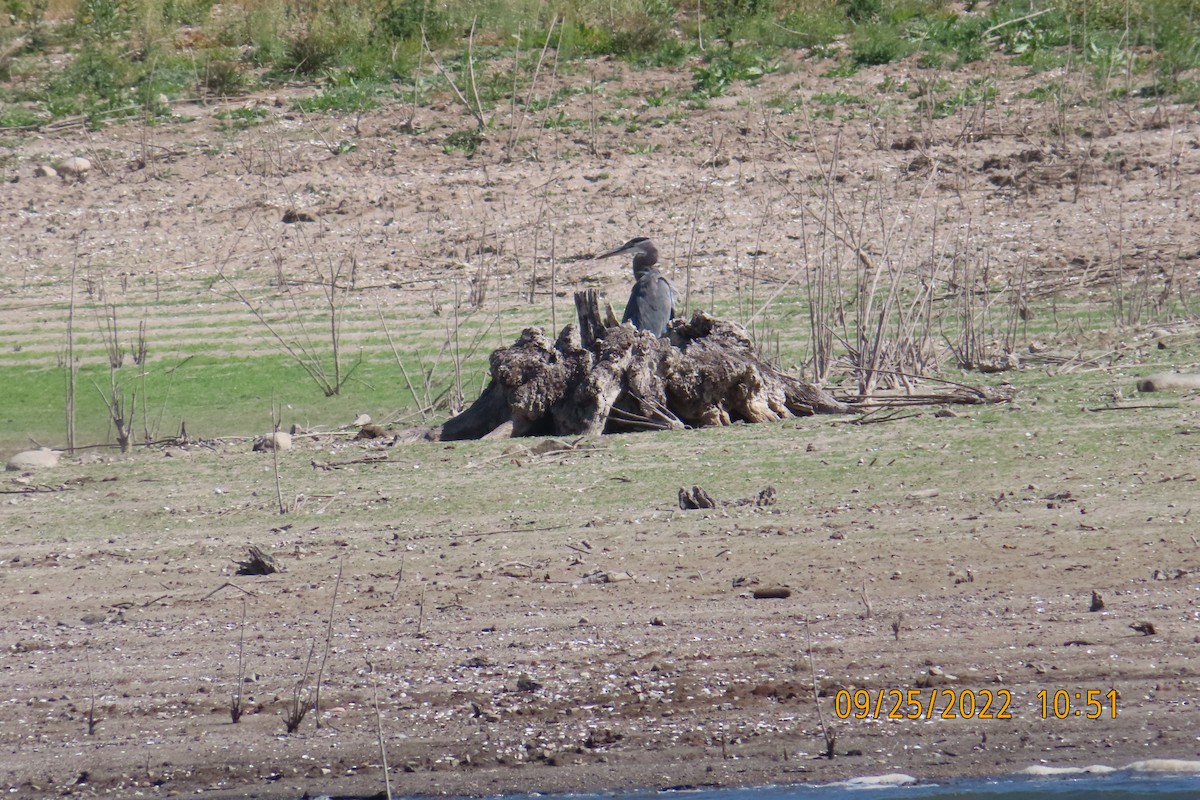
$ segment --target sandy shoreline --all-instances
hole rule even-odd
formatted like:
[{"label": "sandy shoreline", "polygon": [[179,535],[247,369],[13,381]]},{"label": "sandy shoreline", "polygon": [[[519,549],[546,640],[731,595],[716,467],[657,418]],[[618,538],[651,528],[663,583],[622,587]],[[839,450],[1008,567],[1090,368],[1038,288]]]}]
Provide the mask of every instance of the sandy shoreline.
[{"label": "sandy shoreline", "polygon": [[[1054,593],[1045,593],[1040,570],[1013,570],[1013,557],[1068,567],[1111,555],[1115,536],[1077,527],[1055,532],[1055,557],[1032,535],[992,514],[990,539],[975,535],[980,520],[952,512],[940,525],[938,566],[929,565],[929,539],[909,533],[911,514],[868,512],[875,529],[836,538],[791,527],[787,512],[738,507],[711,512],[656,511],[646,520],[599,522],[553,535],[518,530],[480,535],[390,530],[388,525],[310,525],[267,532],[261,523],[179,528],[120,541],[90,536],[106,516],[103,480],[52,501],[24,496],[31,521],[0,552],[11,607],[0,658],[8,693],[0,709],[3,782],[11,796],[210,793],[225,796],[371,795],[383,787],[376,725],[381,725],[396,794],[474,795],[823,782],[896,771],[927,779],[1012,774],[1034,764],[1066,767],[1149,758],[1193,758],[1194,634],[1161,608],[1187,608],[1190,583],[1147,579],[1172,546],[1185,561],[1192,545],[1185,532],[1153,548],[1127,547],[1106,566],[1106,612],[1087,611],[1094,578],[1087,569],[1057,569]],[[946,718],[886,719],[888,706],[838,720],[835,694],[842,689],[875,698],[915,689],[919,697],[1011,695],[1007,718]],[[73,475],[131,475],[153,466],[165,480],[220,469],[230,492],[239,492],[237,474],[257,482],[261,454],[196,452],[185,465],[149,451],[111,464],[64,466]],[[1116,708],[1093,720],[1076,700],[1063,719],[1043,715],[1038,692],[1113,690]],[[297,683],[310,692],[322,657],[321,729],[310,715],[291,736],[282,729]],[[263,541],[286,571],[263,577],[233,575],[238,541]],[[66,504],[80,534],[44,538],[35,520],[62,513]],[[882,562],[869,586],[870,617],[844,568]],[[377,472],[329,478],[352,495],[387,477]],[[243,718],[231,725],[228,706],[237,686],[239,646],[244,653]],[[754,600],[752,586],[786,582],[795,589],[788,599]],[[1010,517],[1024,527],[1061,514],[1043,504]],[[439,451],[464,464],[498,446],[482,444]],[[1157,635],[1143,636],[1128,627],[1141,618],[1156,620]],[[836,736],[835,759],[825,759],[822,723]],[[89,737],[87,718],[93,685],[97,726]],[[637,436],[629,442],[653,457],[653,440]],[[945,568],[946,563],[971,564],[971,578]],[[323,650],[332,603],[334,620],[327,656]]]}]

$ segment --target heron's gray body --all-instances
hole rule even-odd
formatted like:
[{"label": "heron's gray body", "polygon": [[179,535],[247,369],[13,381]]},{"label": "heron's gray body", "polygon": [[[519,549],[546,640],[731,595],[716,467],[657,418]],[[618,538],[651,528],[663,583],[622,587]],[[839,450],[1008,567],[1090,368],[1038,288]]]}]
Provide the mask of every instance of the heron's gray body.
[{"label": "heron's gray body", "polygon": [[635,281],[621,322],[631,322],[636,328],[650,332],[659,338],[666,337],[668,321],[674,317],[675,293],[669,282],[655,267],[658,255],[655,247],[648,238],[640,237],[631,240],[620,247],[596,257],[603,258],[624,253],[632,253]]}]

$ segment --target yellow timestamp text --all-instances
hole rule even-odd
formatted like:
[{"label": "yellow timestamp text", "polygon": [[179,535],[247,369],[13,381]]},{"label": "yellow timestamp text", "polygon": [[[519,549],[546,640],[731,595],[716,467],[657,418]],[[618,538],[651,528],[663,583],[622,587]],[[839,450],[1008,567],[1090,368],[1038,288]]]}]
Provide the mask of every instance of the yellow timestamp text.
[{"label": "yellow timestamp text", "polygon": [[1038,691],[1036,696],[1040,704],[1041,719],[1064,719],[1075,717],[1093,720],[1104,718],[1106,714],[1112,719],[1117,718],[1117,703],[1119,694],[1115,688],[1105,692],[1098,689],[1073,690],[1059,689],[1053,692],[1045,689]]},{"label": "yellow timestamp text", "polygon": [[[975,689],[944,687],[939,689],[839,690],[834,696],[834,713],[840,719],[932,720],[938,719],[1013,720],[1013,696],[1009,689]],[[1106,717],[1116,719],[1119,694],[1116,689],[1042,690],[1036,693],[1040,719],[1066,719],[1074,717],[1095,720]]]},{"label": "yellow timestamp text", "polygon": [[894,720],[941,719],[1012,719],[1011,712],[1012,696],[1010,690],[940,688],[926,691],[921,689],[896,689],[871,691],[864,689],[852,691],[843,688],[837,692],[834,699],[835,715],[841,719],[890,719]]}]

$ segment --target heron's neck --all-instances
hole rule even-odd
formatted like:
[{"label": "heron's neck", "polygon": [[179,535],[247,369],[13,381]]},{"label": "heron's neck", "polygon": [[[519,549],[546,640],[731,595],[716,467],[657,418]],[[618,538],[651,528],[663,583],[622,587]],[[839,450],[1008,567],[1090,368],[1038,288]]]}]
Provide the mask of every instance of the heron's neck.
[{"label": "heron's neck", "polygon": [[650,270],[657,262],[657,252],[652,250],[639,252],[634,255],[632,265],[635,276],[638,276]]}]

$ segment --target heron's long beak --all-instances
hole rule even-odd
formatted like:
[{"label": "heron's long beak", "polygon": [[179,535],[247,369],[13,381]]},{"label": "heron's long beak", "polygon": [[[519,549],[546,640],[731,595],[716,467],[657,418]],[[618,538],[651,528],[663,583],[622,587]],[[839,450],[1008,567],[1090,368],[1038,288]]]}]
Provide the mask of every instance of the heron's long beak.
[{"label": "heron's long beak", "polygon": [[636,247],[638,243],[635,241],[630,241],[612,250],[599,255],[594,256],[594,260],[599,260],[624,253]]}]

